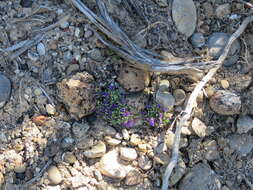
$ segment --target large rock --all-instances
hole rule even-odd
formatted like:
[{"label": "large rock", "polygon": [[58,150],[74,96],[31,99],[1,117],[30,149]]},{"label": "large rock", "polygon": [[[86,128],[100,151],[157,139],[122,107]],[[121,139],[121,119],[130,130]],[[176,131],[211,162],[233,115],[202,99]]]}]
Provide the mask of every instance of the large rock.
[{"label": "large rock", "polygon": [[232,115],[239,114],[240,112],[241,106],[241,102],[240,97],[233,93],[228,91],[223,90],[219,90],[212,96],[209,102],[209,104],[213,111],[219,114],[224,115]]},{"label": "large rock", "polygon": [[58,94],[61,99],[66,106],[68,110],[68,111],[73,118],[78,120],[83,117],[88,115],[94,112],[96,104],[95,94],[95,82],[93,76],[86,72],[81,72],[83,73],[77,73],[74,75],[62,80],[62,81],[57,84]]},{"label": "large rock", "polygon": [[129,148],[123,147],[121,148],[120,149],[120,158],[127,161],[132,161],[136,159],[138,155],[137,154],[136,150],[132,148]]},{"label": "large rock", "polygon": [[210,168],[208,165],[200,163],[200,164],[195,165],[190,171],[183,179],[180,183],[179,186],[179,190],[219,190],[221,189],[221,185],[219,180],[215,173]]},{"label": "large rock", "polygon": [[6,75],[0,74],[0,108],[2,108],[8,100],[10,96],[11,90],[11,84],[10,80],[5,76]]},{"label": "large rock", "polygon": [[196,8],[194,2],[191,0],[174,0],[172,6],[172,17],[174,21],[176,26],[179,31],[180,32],[188,37],[192,35],[195,29],[196,25],[197,17]]}]

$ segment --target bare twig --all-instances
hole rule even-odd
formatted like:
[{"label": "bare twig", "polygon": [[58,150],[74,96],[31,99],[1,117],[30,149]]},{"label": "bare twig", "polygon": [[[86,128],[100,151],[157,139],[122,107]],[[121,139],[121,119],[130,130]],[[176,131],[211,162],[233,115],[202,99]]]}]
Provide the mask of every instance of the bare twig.
[{"label": "bare twig", "polygon": [[172,157],[166,169],[163,179],[162,190],[168,190],[169,184],[169,178],[173,170],[177,163],[179,151],[179,147],[181,132],[182,127],[191,116],[194,105],[196,101],[198,95],[207,82],[214,76],[217,71],[222,65],[227,56],[232,44],[244,31],[249,23],[253,21],[253,16],[248,16],[243,22],[240,26],[235,33],[232,34],[227,43],[225,47],[223,52],[217,61],[217,65],[209,71],[197,85],[190,96],[185,109],[184,110],[181,114],[181,118],[179,119],[179,123],[178,123],[175,135],[173,148],[172,153]]}]

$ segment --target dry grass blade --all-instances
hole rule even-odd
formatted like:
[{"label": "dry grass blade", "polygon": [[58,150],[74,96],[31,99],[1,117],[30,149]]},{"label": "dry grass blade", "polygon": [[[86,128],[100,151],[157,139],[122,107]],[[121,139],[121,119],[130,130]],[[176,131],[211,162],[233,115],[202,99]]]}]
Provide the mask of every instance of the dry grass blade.
[{"label": "dry grass blade", "polygon": [[102,32],[108,36],[112,41],[118,45],[116,45],[111,43],[105,40],[100,37],[101,41],[106,45],[118,53],[129,61],[132,66],[146,70],[151,71],[163,72],[177,74],[184,73],[189,74],[193,74],[202,71],[200,70],[213,67],[214,61],[206,62],[202,62],[195,59],[196,63],[190,62],[186,63],[186,62],[177,63],[171,62],[166,62],[160,59],[163,57],[144,49],[138,46],[132,42],[129,38],[111,18],[108,13],[105,5],[102,0],[96,0],[101,16],[100,18],[94,13],[85,5],[79,0],[72,0],[73,5],[80,10],[83,14],[87,16],[92,23]]},{"label": "dry grass blade", "polygon": [[214,76],[217,71],[222,65],[228,54],[232,44],[244,31],[249,23],[253,21],[253,16],[248,16],[243,22],[240,26],[235,33],[233,33],[229,39],[223,52],[217,61],[217,65],[206,74],[203,78],[197,85],[190,96],[190,97],[187,103],[186,107],[179,118],[179,122],[177,126],[173,148],[172,153],[172,157],[166,169],[163,179],[162,190],[168,190],[169,184],[169,178],[171,175],[172,171],[176,165],[177,163],[179,151],[179,147],[181,132],[182,127],[191,116],[194,105],[196,101],[198,95],[201,91],[207,82]]}]

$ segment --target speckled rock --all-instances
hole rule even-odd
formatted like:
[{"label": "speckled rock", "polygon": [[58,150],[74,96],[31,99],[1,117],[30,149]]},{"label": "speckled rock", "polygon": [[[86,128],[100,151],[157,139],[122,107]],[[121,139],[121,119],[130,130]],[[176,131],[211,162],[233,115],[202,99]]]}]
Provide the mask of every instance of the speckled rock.
[{"label": "speckled rock", "polygon": [[175,102],[175,99],[171,93],[167,92],[163,92],[159,90],[158,90],[156,94],[156,102],[162,106],[163,107],[167,109],[171,110],[175,104],[176,100]]},{"label": "speckled rock", "polygon": [[84,155],[88,158],[94,158],[101,157],[105,154],[106,150],[106,145],[101,141],[100,140],[97,144],[92,147],[91,148],[90,150],[86,150],[84,153]]},{"label": "speckled rock", "polygon": [[55,166],[51,166],[48,171],[48,178],[53,185],[57,185],[57,184],[61,183],[62,179],[61,173],[60,173],[59,169]]},{"label": "speckled rock", "polygon": [[205,44],[205,39],[203,34],[201,33],[194,33],[191,37],[190,39],[191,43],[193,46],[193,47],[198,48],[203,47]]},{"label": "speckled rock", "polygon": [[132,161],[136,159],[138,155],[137,154],[136,150],[132,148],[121,147],[120,150],[120,158],[127,161]]},{"label": "speckled rock", "polygon": [[94,112],[96,104],[95,93],[95,84],[93,76],[92,76],[86,72],[81,72],[83,73],[77,73],[74,75],[62,80],[62,81],[57,84],[58,94],[61,99],[66,106],[67,107],[68,111],[73,118],[77,120]]},{"label": "speckled rock", "polygon": [[204,149],[204,156],[206,160],[211,161],[215,160],[215,159],[219,158],[218,146],[215,140],[208,140],[203,143]]},{"label": "speckled rock", "polygon": [[207,126],[202,121],[195,117],[192,122],[192,128],[195,133],[200,137],[205,137],[207,134]]},{"label": "speckled rock", "polygon": [[129,186],[131,186],[139,184],[143,182],[143,177],[142,173],[138,170],[134,169],[135,170],[131,170],[127,175],[125,179],[125,184]]},{"label": "speckled rock", "polygon": [[71,164],[75,163],[77,161],[76,157],[73,153],[69,152],[67,152],[63,154],[63,160],[68,163]]},{"label": "speckled rock", "polygon": [[[208,51],[209,55],[215,59],[219,58],[219,57],[223,51],[224,48],[230,36],[229,34],[220,32],[218,33],[213,33],[208,40],[207,44],[208,48]],[[224,64],[226,66],[230,66],[236,63],[239,57],[240,49],[240,44],[238,40],[235,40],[230,49],[228,57],[225,61]]]},{"label": "speckled rock", "polygon": [[179,105],[183,104],[186,98],[186,92],[185,94],[184,90],[180,89],[177,89],[173,91],[173,95],[175,99],[175,105]]},{"label": "speckled rock", "polygon": [[141,169],[146,171],[152,168],[152,161],[147,157],[143,155],[141,155],[138,159],[138,165]]},{"label": "speckled rock", "polygon": [[241,106],[241,102],[240,97],[233,93],[228,91],[223,90],[219,90],[212,96],[209,102],[209,104],[213,111],[219,114],[224,115],[232,115],[239,114],[240,112]]},{"label": "speckled rock", "polygon": [[253,118],[250,116],[248,115],[244,115],[246,116],[240,116],[237,121],[237,132],[241,134],[244,133],[246,133],[252,129],[253,129]]},{"label": "speckled rock", "polygon": [[237,134],[233,134],[228,137],[228,141],[231,148],[231,149],[235,150],[238,154],[243,155],[247,155],[253,148],[253,136],[252,136],[249,134],[243,134],[239,135]]},{"label": "speckled rock", "polygon": [[231,13],[231,7],[229,3],[224,4],[220,5],[216,8],[216,9],[215,13],[218,19],[219,18],[221,19],[227,16]]},{"label": "speckled rock", "polygon": [[221,188],[221,184],[218,178],[214,172],[215,171],[212,171],[208,165],[200,163],[200,164],[195,165],[182,180],[179,185],[179,190],[197,190],[195,189],[204,190],[220,190]]},{"label": "speckled rock", "polygon": [[11,92],[11,84],[10,80],[5,76],[6,75],[0,74],[0,108],[2,108],[8,100],[10,96]]},{"label": "speckled rock", "polygon": [[172,6],[172,17],[174,21],[176,26],[179,31],[180,32],[188,37],[192,35],[195,29],[196,25],[197,17],[196,8],[194,2],[191,0],[174,0]]},{"label": "speckled rock", "polygon": [[150,80],[150,78],[149,73],[135,68],[129,67],[123,67],[120,71],[117,80],[122,87],[128,91],[132,92],[136,92],[141,91],[149,84]]}]

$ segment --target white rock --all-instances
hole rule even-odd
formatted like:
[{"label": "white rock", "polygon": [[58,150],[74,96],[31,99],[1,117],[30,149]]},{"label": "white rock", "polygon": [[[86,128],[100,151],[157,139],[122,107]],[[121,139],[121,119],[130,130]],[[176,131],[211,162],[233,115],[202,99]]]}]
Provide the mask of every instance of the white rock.
[{"label": "white rock", "polygon": [[132,148],[127,148],[123,147],[121,148],[120,149],[120,158],[127,161],[132,161],[136,159],[138,155],[137,154],[136,150]]},{"label": "white rock", "polygon": [[44,56],[46,53],[46,49],[44,44],[43,43],[39,43],[37,46],[37,51],[40,56]]},{"label": "white rock", "polygon": [[50,104],[47,104],[46,106],[46,110],[49,115],[54,115],[56,112],[56,110],[54,106]]},{"label": "white rock", "polygon": [[100,157],[104,155],[106,151],[106,145],[101,141],[100,141],[95,145],[91,148],[91,149],[84,152],[84,155],[89,158],[95,158]]},{"label": "white rock", "polygon": [[125,140],[129,140],[130,138],[130,137],[129,133],[127,129],[123,129],[122,131],[122,135]]},{"label": "white rock", "polygon": [[207,134],[207,126],[202,121],[195,117],[192,122],[192,128],[195,133],[200,137],[205,137]]}]

